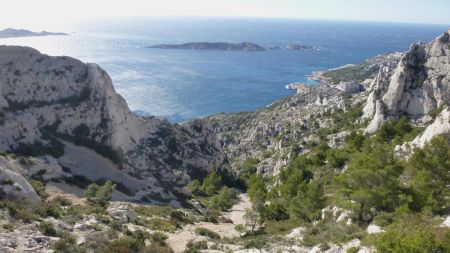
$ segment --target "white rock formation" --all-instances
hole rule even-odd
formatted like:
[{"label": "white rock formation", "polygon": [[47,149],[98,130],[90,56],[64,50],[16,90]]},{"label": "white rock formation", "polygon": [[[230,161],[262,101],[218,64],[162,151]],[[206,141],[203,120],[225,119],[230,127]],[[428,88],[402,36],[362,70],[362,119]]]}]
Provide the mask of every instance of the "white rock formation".
[{"label": "white rock formation", "polygon": [[[197,177],[205,174],[212,170],[224,170],[228,168],[226,157],[222,151],[220,143],[211,132],[200,122],[195,121],[182,126],[169,124],[166,120],[149,117],[140,117],[133,114],[122,97],[115,92],[110,78],[107,73],[95,64],[86,64],[69,57],[50,57],[30,48],[10,46],[0,46],[0,150],[8,150],[26,154],[40,155],[49,153],[58,158],[59,165],[64,153],[64,142],[83,146],[112,161],[116,169],[136,179],[124,181],[123,186],[144,201],[161,201],[168,202],[175,197],[177,193],[183,194],[183,186],[189,181],[191,176]],[[81,156],[71,158],[73,163],[63,165],[70,170],[77,170],[77,164],[86,158]],[[90,162],[85,164],[84,170],[96,171],[96,156],[90,156]],[[108,173],[104,173],[104,179],[108,179]],[[89,177],[91,173],[87,173],[82,176]]]},{"label": "white rock formation", "polygon": [[394,69],[387,67],[380,69],[376,77],[372,82],[369,89],[369,95],[364,110],[364,118],[373,119],[366,131],[371,134],[378,129],[384,120],[390,117],[405,114],[412,118],[417,119],[426,115],[431,111],[436,108],[443,105],[448,105],[450,101],[450,50],[449,46],[450,41],[448,33],[444,33],[430,43],[413,44],[408,52],[404,53],[400,61]]},{"label": "white rock formation", "polygon": [[19,200],[22,199],[27,199],[33,201],[40,201],[40,198],[37,194],[34,189],[22,175],[20,171],[18,166],[14,164],[14,161],[4,157],[0,157],[0,197],[5,195],[11,198]]},{"label": "white rock formation", "polygon": [[374,224],[370,224],[367,228],[366,230],[368,234],[375,234],[383,232],[383,229],[379,226]]}]

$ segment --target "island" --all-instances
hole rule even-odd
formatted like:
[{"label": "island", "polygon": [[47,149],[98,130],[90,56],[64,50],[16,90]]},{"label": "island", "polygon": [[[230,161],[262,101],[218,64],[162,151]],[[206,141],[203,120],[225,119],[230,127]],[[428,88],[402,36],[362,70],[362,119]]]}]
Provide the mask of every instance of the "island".
[{"label": "island", "polygon": [[314,50],[318,50],[319,48],[315,46],[311,46],[298,44],[291,44],[287,46],[287,49],[292,50],[307,50],[305,51]]},{"label": "island", "polygon": [[29,30],[21,29],[5,28],[7,29],[0,30],[0,38],[6,38],[25,37],[41,36],[58,35],[70,35],[66,33],[54,32],[56,33],[44,31],[40,32],[34,32]]},{"label": "island", "polygon": [[281,50],[283,49],[299,51],[300,50],[306,51],[319,50],[319,47],[315,46],[304,45],[298,44],[290,44],[286,46],[272,46],[266,48],[251,42],[234,43],[218,42],[187,42],[189,43],[177,44],[159,44],[146,47],[146,48],[163,49],[180,49],[203,50],[209,50],[232,51],[264,51]]},{"label": "island", "polygon": [[147,48],[166,49],[183,49],[206,50],[211,50],[232,51],[266,51],[265,48],[254,43],[245,42],[241,43],[236,43],[214,42],[188,42],[190,43],[176,44],[161,44],[150,46]]}]

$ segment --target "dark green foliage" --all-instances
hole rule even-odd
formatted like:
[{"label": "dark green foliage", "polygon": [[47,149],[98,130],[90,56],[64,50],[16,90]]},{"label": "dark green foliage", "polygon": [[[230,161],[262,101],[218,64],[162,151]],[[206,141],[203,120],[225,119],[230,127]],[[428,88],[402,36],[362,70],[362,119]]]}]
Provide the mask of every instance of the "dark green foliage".
[{"label": "dark green foliage", "polygon": [[436,222],[427,217],[421,215],[405,214],[396,222],[386,228],[385,232],[378,235],[375,241],[376,248],[380,252],[392,253],[397,252],[434,252],[439,253],[450,252],[450,229],[441,227],[436,224]]},{"label": "dark green foliage", "polygon": [[295,217],[301,219],[312,221],[320,217],[320,210],[324,207],[325,203],[324,192],[323,187],[321,183],[315,180],[313,180],[305,186],[304,191],[303,189],[298,191],[296,196],[291,199],[289,206],[289,212],[291,217]]},{"label": "dark green foliage", "polygon": [[52,156],[57,158],[63,155],[64,153],[64,144],[56,139],[51,139],[53,140],[50,140],[49,144],[43,144],[43,143],[39,141],[35,141],[35,142],[31,144],[25,143],[19,143],[17,148],[16,148],[12,151],[18,155],[25,156],[40,156],[48,154],[52,155]]},{"label": "dark green foliage", "polygon": [[362,222],[369,222],[373,217],[373,209],[393,211],[401,202],[401,196],[402,194],[399,183],[399,177],[402,173],[404,168],[400,162],[395,158],[392,150],[376,143],[363,151],[354,155],[348,169],[342,174],[335,178],[337,189],[336,197],[339,198],[338,202],[353,210],[356,215],[358,220]]},{"label": "dark green foliage", "polygon": [[403,116],[398,120],[389,120],[380,127],[375,136],[375,140],[380,143],[385,143],[402,144],[403,142],[412,140],[421,130],[415,128],[411,126],[407,118]]},{"label": "dark green foliage", "polygon": [[257,170],[257,166],[259,163],[260,162],[259,159],[253,158],[247,158],[243,163],[240,169],[239,175],[239,179],[243,181],[243,182],[247,182],[247,181],[251,176],[251,175],[255,174]]},{"label": "dark green foliage", "polygon": [[333,167],[339,168],[344,166],[345,164],[349,159],[349,155],[346,150],[340,149],[332,149],[327,152],[327,156],[326,159],[329,165]]},{"label": "dark green foliage", "polygon": [[444,110],[445,106],[443,105],[439,107],[437,107],[431,111],[429,113],[430,116],[434,119]]},{"label": "dark green foliage", "polygon": [[186,187],[192,194],[196,195],[201,194],[201,184],[199,180],[195,179],[191,181]]},{"label": "dark green foliage", "polygon": [[208,248],[207,243],[207,241],[199,241],[195,242],[190,240],[186,246],[186,251],[185,249],[184,253],[199,253],[202,251],[200,250],[206,249]]},{"label": "dark green foliage", "polygon": [[238,193],[234,189],[224,186],[218,193],[212,197],[211,198],[209,205],[209,207],[215,209],[223,211],[225,211],[231,208],[236,201]]},{"label": "dark green foliage", "polygon": [[410,165],[413,169],[414,176],[412,186],[414,200],[411,204],[411,207],[416,210],[419,210],[425,207],[429,207],[435,212],[439,214],[444,213],[450,209],[450,203],[448,200],[450,197],[450,136],[441,135],[434,138],[421,149],[416,149],[410,161]]},{"label": "dark green foliage", "polygon": [[254,208],[261,212],[263,208],[266,198],[267,192],[265,182],[263,176],[259,174],[254,174],[248,179],[247,184],[249,186],[247,190],[248,195],[253,204]]},{"label": "dark green foliage", "polygon": [[32,186],[41,199],[43,200],[47,199],[49,195],[46,192],[45,184],[41,181],[36,180],[32,179],[30,179],[29,182]]},{"label": "dark green foliage", "polygon": [[89,202],[96,206],[98,206],[104,209],[106,209],[107,208],[112,197],[112,194],[115,189],[116,185],[111,182],[112,181],[107,181],[104,185],[100,186],[94,183],[88,186],[88,187],[85,192]]},{"label": "dark green foliage", "polygon": [[39,226],[39,228],[42,233],[43,234],[49,236],[57,236],[58,233],[56,229],[55,228],[52,223],[48,222],[41,222]]},{"label": "dark green foliage", "polygon": [[0,183],[2,185],[12,185],[15,183],[9,178],[7,179],[2,179]]},{"label": "dark green foliage", "polygon": [[221,187],[222,185],[222,179],[220,175],[219,175],[214,171],[213,171],[205,178],[201,187],[202,192],[208,196],[211,196],[217,193]]}]

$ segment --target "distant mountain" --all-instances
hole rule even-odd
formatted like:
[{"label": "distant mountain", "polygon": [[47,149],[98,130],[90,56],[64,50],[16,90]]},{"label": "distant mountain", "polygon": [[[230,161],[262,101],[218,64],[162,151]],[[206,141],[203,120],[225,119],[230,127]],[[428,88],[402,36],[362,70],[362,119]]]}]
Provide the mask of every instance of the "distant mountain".
[{"label": "distant mountain", "polygon": [[161,44],[150,46],[147,48],[168,49],[184,49],[207,50],[212,50],[233,51],[266,51],[265,48],[253,43],[244,42],[242,43],[230,43],[218,42],[214,43],[206,42],[188,42],[190,43],[178,44]]},{"label": "distant mountain", "polygon": [[6,28],[6,29],[0,31],[0,38],[4,38],[23,37],[40,36],[59,35],[70,35],[66,33],[58,33],[60,32],[54,33],[45,31],[39,32],[34,32],[29,30],[21,29]]}]

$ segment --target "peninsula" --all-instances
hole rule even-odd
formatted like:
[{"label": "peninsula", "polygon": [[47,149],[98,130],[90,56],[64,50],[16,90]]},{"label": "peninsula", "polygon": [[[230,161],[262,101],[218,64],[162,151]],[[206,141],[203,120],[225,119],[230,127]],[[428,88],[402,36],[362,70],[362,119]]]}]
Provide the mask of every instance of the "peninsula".
[{"label": "peninsula", "polygon": [[0,30],[0,38],[5,38],[24,37],[42,36],[57,35],[68,35],[70,34],[57,32],[56,33],[44,31],[40,32],[34,32],[29,30],[21,29],[5,28],[7,29]]}]

